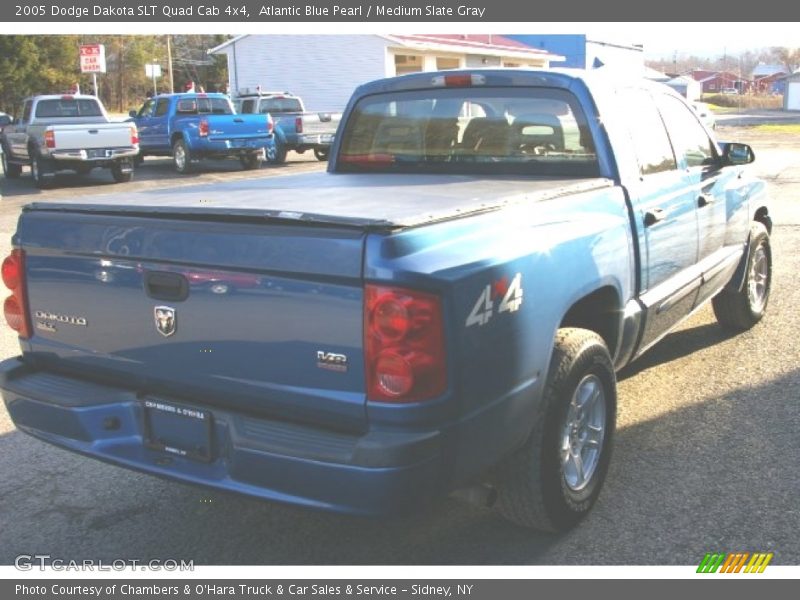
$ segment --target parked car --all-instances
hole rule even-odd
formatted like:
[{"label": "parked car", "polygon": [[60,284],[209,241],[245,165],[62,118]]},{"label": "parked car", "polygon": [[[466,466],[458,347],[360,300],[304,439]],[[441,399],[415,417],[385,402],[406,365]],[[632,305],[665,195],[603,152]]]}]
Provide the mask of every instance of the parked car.
[{"label": "parked car", "polygon": [[180,93],[154,96],[146,101],[138,111],[131,111],[130,116],[138,127],[140,138],[140,160],[148,155],[163,156],[172,156],[176,170],[180,173],[189,173],[202,158],[237,158],[245,169],[257,169],[266,157],[275,155],[275,146],[272,117],[268,114],[250,115],[237,115],[228,97],[220,93]]},{"label": "parked car", "polygon": [[697,114],[703,124],[710,129],[716,129],[716,120],[713,112],[708,104],[698,101],[694,101],[689,103]]},{"label": "parked car", "polygon": [[[6,319],[22,340],[22,356],[0,363],[0,385],[9,414],[19,429],[58,446],[143,472],[301,506],[357,514],[408,511],[454,490],[526,527],[555,531],[575,526],[599,496],[610,463],[617,405],[616,371],[640,356],[709,300],[722,327],[738,332],[753,327],[765,314],[771,291],[771,221],[765,185],[748,171],[755,154],[745,143],[717,144],[684,100],[664,85],[588,72],[477,69],[408,75],[361,85],[348,104],[326,172],[171,189],[26,206],[18,222],[14,248],[3,265]],[[237,293],[207,284],[236,281]],[[102,284],[95,275],[104,260]]]},{"label": "parked car", "polygon": [[4,112],[0,112],[0,133],[2,133],[4,127],[13,123],[13,117]]},{"label": "parked car", "polygon": [[721,88],[720,92],[725,95],[737,95],[739,94],[739,90],[737,88],[733,87],[728,87],[726,88]]},{"label": "parked car", "polygon": [[47,187],[53,183],[56,172],[63,169],[72,170],[83,175],[98,167],[109,168],[115,181],[128,182],[133,174],[133,159],[139,151],[137,130],[135,124],[111,122],[100,100],[94,96],[82,95],[44,95],[29,98],[24,101],[22,117],[19,121],[5,126],[0,134],[0,143],[3,147],[2,159],[5,176],[11,178],[20,177],[23,166],[30,166],[33,180],[38,187]]},{"label": "parked car", "polygon": [[236,98],[237,111],[243,114],[271,114],[275,121],[276,151],[274,162],[281,163],[285,162],[288,151],[292,150],[301,154],[308,150],[312,150],[316,158],[322,161],[327,160],[331,144],[332,144],[342,115],[337,112],[313,112],[307,111],[301,98],[288,92],[265,92],[257,91],[253,93],[246,91]]}]

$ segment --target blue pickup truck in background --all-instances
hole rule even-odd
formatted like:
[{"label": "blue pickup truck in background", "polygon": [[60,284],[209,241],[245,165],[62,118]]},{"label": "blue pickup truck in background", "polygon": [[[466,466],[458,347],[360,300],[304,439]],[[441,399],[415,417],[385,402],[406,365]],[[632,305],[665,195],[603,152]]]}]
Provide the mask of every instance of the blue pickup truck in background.
[{"label": "blue pickup truck in background", "polygon": [[617,404],[616,371],[639,356],[710,299],[720,326],[738,332],[755,326],[765,314],[772,282],[771,221],[764,183],[749,175],[754,150],[742,143],[719,144],[684,100],[662,84],[614,79],[603,73],[512,69],[420,73],[364,84],[352,96],[333,146],[327,171],[131,194],[28,205],[20,216],[12,253],[3,264],[6,321],[19,335],[23,355],[0,364],[0,385],[9,414],[19,429],[58,446],[143,472],[287,503],[354,514],[380,514],[410,510],[450,492],[493,507],[521,526],[557,532],[573,526],[588,513],[599,494],[610,462]]},{"label": "blue pickup truck in background", "polygon": [[176,170],[180,173],[189,173],[198,160],[205,158],[238,158],[245,169],[257,169],[267,157],[275,155],[274,127],[270,114],[248,115],[236,115],[229,98],[225,94],[205,93],[181,93],[154,96],[146,101],[139,111],[131,111],[130,116],[139,130],[140,160],[147,155],[172,156]]}]

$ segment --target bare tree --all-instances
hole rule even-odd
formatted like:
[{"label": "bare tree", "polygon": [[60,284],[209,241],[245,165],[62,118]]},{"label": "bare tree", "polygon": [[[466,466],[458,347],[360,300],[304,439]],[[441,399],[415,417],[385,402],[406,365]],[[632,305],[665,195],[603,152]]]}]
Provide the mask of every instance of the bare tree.
[{"label": "bare tree", "polygon": [[771,53],[775,60],[777,61],[787,69],[787,73],[791,74],[800,69],[800,48],[773,47],[771,49]]}]

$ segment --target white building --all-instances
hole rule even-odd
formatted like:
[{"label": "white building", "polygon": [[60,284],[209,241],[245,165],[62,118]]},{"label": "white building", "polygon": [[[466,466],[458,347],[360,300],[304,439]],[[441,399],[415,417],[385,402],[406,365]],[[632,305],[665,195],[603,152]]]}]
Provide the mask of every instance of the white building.
[{"label": "white building", "polygon": [[521,67],[548,68],[551,62],[563,61],[563,57],[498,35],[435,35],[366,35],[345,34],[341,35],[241,35],[209,50],[209,54],[227,55],[230,88],[232,96],[244,89],[255,89],[288,91],[302,97],[310,110],[342,110],[356,86],[375,79],[413,72],[472,67]]}]

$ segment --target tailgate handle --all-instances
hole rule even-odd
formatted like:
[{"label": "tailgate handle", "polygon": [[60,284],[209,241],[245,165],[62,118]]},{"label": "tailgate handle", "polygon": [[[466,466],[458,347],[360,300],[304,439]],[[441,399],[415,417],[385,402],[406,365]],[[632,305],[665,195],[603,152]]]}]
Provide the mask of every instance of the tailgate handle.
[{"label": "tailgate handle", "polygon": [[169,272],[154,271],[150,271],[145,274],[144,281],[144,286],[146,294],[153,299],[172,301],[181,301],[186,299],[189,294],[189,285],[187,280],[182,274]]},{"label": "tailgate handle", "polygon": [[98,134],[99,132],[99,130],[95,129],[91,129],[87,131],[89,132],[87,133],[92,134]]},{"label": "tailgate handle", "polygon": [[234,118],[234,122],[237,123],[242,123],[245,121],[241,118]]}]

